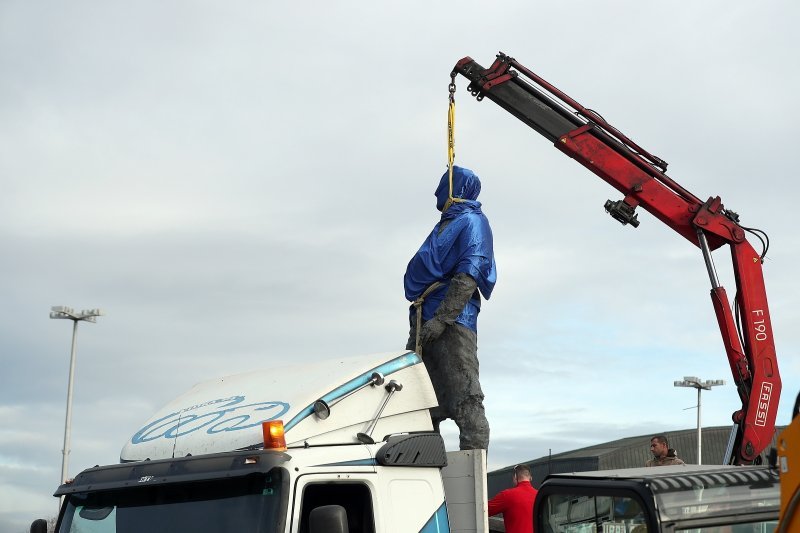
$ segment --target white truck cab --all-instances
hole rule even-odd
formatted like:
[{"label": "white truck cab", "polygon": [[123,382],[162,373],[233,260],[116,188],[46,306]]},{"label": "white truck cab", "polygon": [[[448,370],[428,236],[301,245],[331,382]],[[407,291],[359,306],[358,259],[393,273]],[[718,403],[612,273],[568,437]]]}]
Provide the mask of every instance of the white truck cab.
[{"label": "white truck cab", "polygon": [[195,533],[228,531],[270,533],[390,533],[467,531],[487,532],[485,450],[446,453],[442,437],[433,431],[428,409],[437,401],[422,360],[412,351],[324,361],[310,366],[249,372],[200,383],[156,413],[139,428],[122,448],[120,464],[87,469],[55,492],[65,498],[56,529],[60,533],[160,532],[189,531]]}]

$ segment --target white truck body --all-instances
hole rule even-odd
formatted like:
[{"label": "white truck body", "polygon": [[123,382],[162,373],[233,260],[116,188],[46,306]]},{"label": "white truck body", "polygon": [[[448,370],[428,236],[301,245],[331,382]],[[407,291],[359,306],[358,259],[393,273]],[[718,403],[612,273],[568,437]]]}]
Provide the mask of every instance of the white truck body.
[{"label": "white truck body", "polygon": [[[121,451],[121,464],[84,470],[71,484],[62,485],[56,493],[67,497],[59,519],[59,532],[89,532],[172,531],[177,520],[186,531],[255,531],[267,533],[303,533],[315,531],[310,510],[330,505],[345,507],[350,533],[487,532],[485,450],[445,453],[442,437],[433,432],[428,409],[437,402],[422,359],[410,351],[355,358],[331,360],[307,366],[250,372],[200,383],[158,411],[137,430]],[[283,419],[287,448],[284,452],[264,449],[262,422]],[[328,416],[315,413],[314,405],[320,399],[329,406]],[[370,384],[376,372],[381,374],[383,383]],[[388,385],[392,380],[403,387],[392,392]],[[368,432],[372,438],[357,438]]]}]

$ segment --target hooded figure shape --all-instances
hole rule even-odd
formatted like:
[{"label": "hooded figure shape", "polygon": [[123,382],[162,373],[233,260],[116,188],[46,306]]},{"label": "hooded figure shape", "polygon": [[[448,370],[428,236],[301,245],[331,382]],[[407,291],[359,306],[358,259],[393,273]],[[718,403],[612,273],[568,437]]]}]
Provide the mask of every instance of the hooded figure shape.
[{"label": "hooded figure shape", "polygon": [[[455,322],[477,332],[477,317],[480,310],[480,293],[488,300],[496,282],[496,269],[493,252],[493,239],[488,220],[481,210],[481,203],[476,200],[482,187],[478,176],[470,170],[462,167],[453,166],[452,198],[456,201],[450,201],[449,173],[445,171],[436,190],[437,209],[443,211],[440,219],[409,263],[404,279],[406,299],[413,302],[434,282],[442,282],[440,286],[426,297],[422,309],[423,321],[431,320],[448,290],[450,280],[455,274],[464,273],[476,280],[478,290],[473,294],[465,308],[457,318]],[[415,320],[415,308],[410,306],[410,320]]]}]

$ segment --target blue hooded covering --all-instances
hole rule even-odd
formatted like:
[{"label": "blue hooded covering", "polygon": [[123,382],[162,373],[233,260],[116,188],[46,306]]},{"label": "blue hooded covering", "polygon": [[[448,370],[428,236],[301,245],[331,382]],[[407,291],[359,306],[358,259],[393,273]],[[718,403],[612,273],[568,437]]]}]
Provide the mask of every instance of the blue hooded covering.
[{"label": "blue hooded covering", "polygon": [[[493,237],[488,221],[481,209],[481,203],[476,200],[481,190],[479,177],[469,169],[453,166],[453,198],[464,198],[464,202],[454,202],[442,213],[441,218],[407,266],[404,282],[406,299],[413,302],[434,282],[438,281],[444,284],[427,296],[423,304],[423,321],[430,320],[446,294],[450,280],[456,273],[466,273],[474,279],[481,294],[488,300],[496,282],[496,269],[493,252]],[[456,322],[477,332],[477,317],[480,310],[480,299],[476,291],[462,312],[457,318]],[[436,190],[437,209],[442,210],[449,197],[449,174],[445,171]],[[415,308],[410,306],[411,320],[415,320]],[[449,221],[440,234],[439,230],[445,221]]]}]

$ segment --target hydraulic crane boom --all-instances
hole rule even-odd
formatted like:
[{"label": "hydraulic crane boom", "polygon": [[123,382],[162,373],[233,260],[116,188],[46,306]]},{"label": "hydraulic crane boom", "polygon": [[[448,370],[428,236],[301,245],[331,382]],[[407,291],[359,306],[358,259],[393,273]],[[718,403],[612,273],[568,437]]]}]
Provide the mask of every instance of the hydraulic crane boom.
[{"label": "hydraulic crane boom", "polygon": [[[725,209],[719,197],[711,197],[705,203],[666,175],[667,163],[644,150],[593,111],[584,107],[507,55],[500,53],[490,68],[484,68],[469,57],[459,60],[451,74],[452,82],[459,73],[470,81],[468,91],[479,100],[488,98],[554,143],[557,148],[580,163],[622,193],[624,199],[606,202],[605,209],[622,224],[640,225],[635,210],[639,205],[701,249],[712,285],[711,298],[742,407],[733,413],[734,426],[724,462],[739,464],[756,462],[773,437],[781,386],[761,264],[768,244],[761,237],[763,232],[740,226],[738,214]],[[719,284],[710,252],[726,244],[730,246],[737,292],[734,302],[736,313],[732,311],[725,289]],[[764,251],[759,255],[746,239],[745,231],[750,231],[763,241]]]}]

